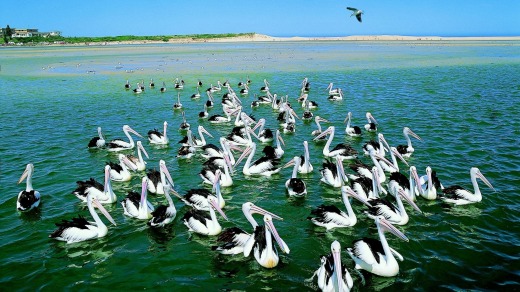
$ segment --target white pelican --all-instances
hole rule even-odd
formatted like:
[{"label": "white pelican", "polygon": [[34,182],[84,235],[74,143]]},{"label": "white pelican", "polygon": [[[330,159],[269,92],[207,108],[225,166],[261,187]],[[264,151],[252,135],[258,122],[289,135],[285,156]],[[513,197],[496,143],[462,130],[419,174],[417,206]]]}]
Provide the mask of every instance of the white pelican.
[{"label": "white pelican", "polygon": [[247,159],[243,168],[243,173],[246,175],[258,175],[271,176],[271,175],[279,172],[281,168],[278,166],[280,161],[278,158],[272,157],[264,156],[252,163],[251,162],[254,156],[256,149],[256,143],[253,142],[250,146],[247,147],[239,158],[236,162],[237,166],[248,154],[249,156]]},{"label": "white pelican", "polygon": [[124,210],[124,215],[138,219],[145,220],[152,218],[152,213],[154,209],[153,205],[147,200],[147,187],[148,181],[147,177],[142,177],[142,190],[141,195],[131,190],[121,203]]},{"label": "white pelican", "polygon": [[108,229],[94,209],[95,205],[109,221],[114,225],[116,225],[116,223],[107,211],[92,194],[88,194],[86,199],[89,212],[94,220],[94,222],[87,221],[84,217],[80,216],[69,221],[67,220],[63,220],[59,223],[54,224],[59,228],[49,235],[50,238],[54,238],[61,241],[65,241],[67,244],[79,242],[92,239],[104,237],[107,233]]},{"label": "white pelican", "polygon": [[111,169],[110,172],[110,179],[114,181],[128,181],[131,179],[132,175],[128,169],[129,168],[133,170],[134,171],[136,171],[135,165],[124,155],[122,154],[118,154],[119,164],[111,162],[107,162]]},{"label": "white pelican", "polygon": [[436,174],[436,171],[432,170],[430,166],[429,165],[426,169],[426,175],[420,177],[420,184],[419,186],[420,190],[419,192],[422,197],[428,200],[435,200],[437,197],[437,189],[441,190],[445,188],[443,186],[441,183]]},{"label": "white pelican", "polygon": [[370,238],[365,238],[354,241],[352,248],[347,248],[347,252],[356,264],[355,269],[362,269],[379,276],[388,277],[392,277],[398,274],[399,270],[399,266],[394,256],[397,256],[401,262],[404,258],[396,251],[389,246],[385,236],[383,232],[388,231],[392,233],[402,240],[409,241],[407,237],[387,220],[381,217],[376,217],[375,221],[378,230],[379,240]]},{"label": "white pelican", "polygon": [[26,188],[24,191],[20,191],[17,198],[17,210],[22,211],[29,211],[39,206],[41,199],[40,193],[32,188],[32,175],[34,171],[34,164],[27,164],[26,168],[18,182],[19,185],[26,178]]},{"label": "white pelican", "polygon": [[91,139],[88,144],[88,148],[104,148],[105,146],[105,139],[102,133],[101,128],[102,127],[98,127],[97,129],[98,133],[98,136]]},{"label": "white pelican", "polygon": [[149,130],[148,133],[148,139],[151,144],[164,145],[168,144],[169,140],[167,136],[167,128],[168,124],[167,121],[164,121],[163,126],[163,131],[162,133],[157,130],[159,129]]},{"label": "white pelican", "polygon": [[[225,151],[229,151],[229,141],[224,137],[219,137],[219,142],[221,146],[221,148],[220,148],[213,144],[208,144],[204,146],[200,147],[204,152],[205,153],[200,155],[207,159],[214,157],[224,158],[224,155]],[[228,148],[227,150],[225,149]]]},{"label": "white pelican", "polygon": [[137,147],[137,157],[133,155],[126,155],[126,156],[133,165],[132,169],[135,169],[139,171],[144,171],[146,168],[146,161],[144,161],[143,156],[143,152],[144,154],[148,159],[149,157],[147,152],[143,146],[141,141],[136,141]]},{"label": "white pelican", "polygon": [[183,122],[180,124],[179,129],[181,131],[186,131],[190,129],[190,125],[187,121],[185,117],[185,113],[184,111],[182,112]]},{"label": "white pelican", "polygon": [[413,154],[414,150],[412,146],[411,140],[409,136],[411,135],[413,137],[421,141],[421,138],[409,128],[404,126],[403,131],[403,135],[404,135],[407,142],[407,145],[399,145],[398,144],[397,149],[402,156],[407,158],[411,156]]},{"label": "white pelican", "polygon": [[358,137],[362,135],[362,132],[360,127],[356,126],[350,127],[352,114],[351,112],[348,112],[347,116],[344,122],[348,122],[347,123],[345,130],[345,133],[350,136],[353,137]]},{"label": "white pelican", "polygon": [[304,148],[304,155],[300,156],[301,160],[298,170],[299,173],[305,174],[310,173],[313,171],[313,167],[310,161],[310,156],[308,146],[308,142],[306,141],[303,142]]},{"label": "white pelican", "polygon": [[126,136],[129,140],[129,142],[124,141],[120,139],[111,140],[107,145],[109,151],[115,152],[116,151],[126,150],[133,149],[135,145],[133,139],[130,135],[130,133],[142,138],[143,137],[129,126],[128,125],[124,125],[123,127],[123,131]]},{"label": "white pelican", "polygon": [[336,156],[336,162],[334,163],[330,160],[326,159],[323,163],[323,167],[320,171],[321,179],[322,182],[336,188],[341,187],[347,179],[344,170],[343,165],[340,158]]},{"label": "white pelican", "polygon": [[318,278],[318,287],[325,292],[332,292],[336,291],[341,292],[348,292],[353,286],[353,280],[345,265],[341,264],[341,246],[338,241],[334,241],[331,245],[331,252],[329,255],[321,257],[321,265],[311,278],[311,281],[317,274]]},{"label": "white pelican", "polygon": [[301,159],[299,156],[295,156],[292,160],[287,163],[283,168],[290,167],[288,166],[294,165],[293,171],[290,179],[286,181],[285,185],[289,195],[290,196],[302,197],[306,195],[307,193],[305,182],[301,179],[297,177],[297,173],[300,165]]},{"label": "white pelican", "polygon": [[181,102],[180,99],[180,92],[178,92],[177,101],[177,102],[173,104],[173,109],[175,110],[179,110],[183,108],[181,107],[183,107]]},{"label": "white pelican", "polygon": [[443,189],[443,195],[441,198],[443,201],[457,205],[462,205],[480,202],[482,199],[482,195],[480,189],[478,185],[477,178],[479,178],[489,187],[493,190],[495,190],[489,181],[484,176],[477,167],[472,167],[470,171],[471,180],[474,190],[474,194],[458,185],[451,186]]},{"label": "white pelican", "polygon": [[161,88],[160,87],[160,92],[163,93],[167,91],[167,89],[164,81],[163,80],[163,84]]},{"label": "white pelican", "polygon": [[269,90],[269,83],[265,78],[264,81],[264,86],[260,88],[260,91],[264,92],[268,92]]},{"label": "white pelican", "polygon": [[379,198],[370,200],[368,207],[368,211],[365,211],[368,217],[373,218],[383,216],[387,220],[393,224],[401,225],[405,225],[409,222],[409,217],[403,204],[400,197],[402,197],[416,210],[421,213],[422,212],[409,196],[405,193],[403,189],[397,189],[397,193],[395,196],[397,203],[397,207],[385,199]]},{"label": "white pelican", "polygon": [[[252,235],[238,227],[233,227],[223,230],[217,239],[217,242],[221,245],[217,246],[213,246],[212,249],[217,251],[222,254],[233,255],[243,253],[245,245],[251,236]],[[242,211],[247,220],[251,225],[254,231],[259,224],[254,219],[252,215],[256,213],[264,215],[268,214],[274,218],[280,220],[284,220],[282,218],[262,208],[261,208],[250,202],[245,202],[247,203],[242,204]]]},{"label": "white pelican", "polygon": [[171,185],[171,188],[173,188],[173,181],[168,169],[164,160],[160,160],[159,165],[159,171],[153,169],[148,171],[146,176],[148,179],[147,187],[149,192],[153,194],[163,194],[164,185]]},{"label": "white pelican", "polygon": [[282,251],[288,254],[290,250],[286,243],[281,239],[272,221],[271,215],[265,213],[264,218],[264,225],[255,227],[254,236],[251,236],[244,247],[244,256],[247,258],[253,249],[255,258],[260,265],[266,268],[273,268],[277,266],[279,261],[278,252],[272,240],[272,236],[278,244]]},{"label": "white pelican", "polygon": [[193,99],[197,99],[201,97],[199,89],[199,86],[197,86],[196,89],[197,92],[191,95],[192,100]]},{"label": "white pelican", "polygon": [[360,22],[362,22],[362,18],[361,16],[363,13],[363,11],[352,7],[347,7],[346,9],[353,11],[354,12],[350,15],[352,16],[356,16],[357,20]]},{"label": "white pelican", "polygon": [[308,217],[312,223],[318,226],[324,227],[328,230],[335,228],[339,228],[348,227],[354,226],[357,222],[357,218],[354,212],[350,203],[349,196],[353,197],[365,204],[369,204],[366,198],[354,192],[351,188],[347,186],[343,186],[341,189],[342,199],[345,207],[348,213],[342,211],[334,205],[321,205],[311,211],[312,216]]},{"label": "white pelican", "polygon": [[224,219],[229,220],[225,214],[219,206],[217,200],[214,196],[208,196],[208,201],[212,207],[209,210],[209,214],[205,211],[198,210],[194,208],[185,213],[183,217],[183,221],[185,225],[189,228],[189,231],[195,232],[202,235],[206,235],[211,236],[220,234],[222,229],[216,217],[214,209],[220,213]]},{"label": "white pelican", "polygon": [[377,130],[377,122],[370,112],[367,112],[366,115],[367,120],[367,124],[364,125],[365,130],[369,132],[376,132]]},{"label": "white pelican", "polygon": [[310,90],[310,82],[309,82],[307,77],[305,77],[302,81],[301,87],[302,85],[302,91],[305,92],[309,92]]},{"label": "white pelican", "polygon": [[323,149],[323,155],[327,157],[335,157],[337,156],[343,160],[356,158],[359,152],[351,146],[347,144],[342,143],[338,144],[331,150],[329,148],[332,141],[334,137],[335,127],[331,126],[318,136],[313,139],[317,140],[328,135],[329,135],[328,139]]},{"label": "white pelican", "polygon": [[173,202],[168,192],[175,192],[170,185],[163,185],[163,191],[165,196],[168,202],[168,205],[159,205],[155,210],[151,212],[152,217],[147,224],[152,227],[163,227],[171,223],[175,219],[177,211]]},{"label": "white pelican", "polygon": [[117,198],[112,188],[110,180],[110,171],[111,169],[109,165],[105,165],[104,185],[102,185],[98,182],[91,178],[87,181],[77,181],[77,188],[72,192],[76,197],[84,202],[87,202],[87,197],[90,193],[95,198],[102,204],[111,204],[116,202]]}]

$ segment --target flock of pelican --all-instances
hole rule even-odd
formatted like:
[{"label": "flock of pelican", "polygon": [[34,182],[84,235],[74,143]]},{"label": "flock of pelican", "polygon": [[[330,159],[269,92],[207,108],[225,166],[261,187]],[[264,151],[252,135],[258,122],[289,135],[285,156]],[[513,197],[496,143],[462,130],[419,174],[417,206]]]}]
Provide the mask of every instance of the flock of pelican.
[{"label": "flock of pelican", "polygon": [[[409,128],[403,127],[406,145],[390,146],[378,128],[378,122],[371,113],[366,113],[367,124],[362,127],[352,126],[352,112],[346,113],[344,133],[351,137],[370,137],[361,150],[347,143],[331,144],[343,131],[332,125],[323,130],[320,124],[329,120],[319,116],[313,117],[318,129],[308,133],[309,141],[302,141],[303,153],[282,165],[285,143],[281,133],[290,134],[296,130],[296,122],[300,119],[286,95],[279,98],[265,78],[259,92],[266,93],[255,98],[250,107],[265,106],[272,107],[276,114],[280,129],[266,129],[266,117],[256,120],[244,112],[244,101],[240,97],[251,93],[251,81],[248,77],[246,82],[239,82],[240,91],[236,92],[228,81],[206,89],[207,101],[198,119],[206,119],[215,127],[224,124],[234,126],[229,134],[218,138],[217,146],[206,140],[214,136],[200,124],[195,136],[183,113],[179,131],[186,134],[177,151],[177,159],[190,159],[196,154],[206,159],[199,174],[202,185],[211,186],[211,190],[204,188],[194,188],[181,195],[176,191],[174,181],[164,159],[159,160],[159,169],[148,169],[146,159],[150,158],[141,140],[134,142],[134,137],[144,137],[128,125],[121,127],[126,138],[107,141],[99,126],[98,135],[90,140],[87,148],[114,153],[117,161],[105,164],[103,184],[92,178],[85,181],[77,181],[77,187],[72,192],[80,201],[86,203],[93,223],[81,216],[56,223],[57,229],[48,236],[69,243],[73,243],[107,236],[108,228],[96,212],[96,208],[115,226],[115,221],[102,205],[120,202],[125,216],[146,221],[150,228],[163,228],[175,222],[177,210],[170,194],[174,196],[188,208],[181,219],[188,231],[207,236],[217,236],[218,245],[212,246],[213,250],[222,254],[249,256],[252,252],[257,262],[265,268],[275,268],[279,262],[278,248],[287,255],[291,250],[275,228],[275,221],[283,218],[250,202],[242,203],[243,215],[251,227],[247,232],[237,226],[222,230],[219,219],[229,220],[224,211],[226,203],[220,189],[232,186],[238,168],[247,176],[271,176],[279,173],[283,168],[292,167],[292,173],[285,183],[288,196],[302,199],[309,195],[305,181],[297,175],[311,173],[315,169],[311,163],[308,143],[313,142],[322,148],[323,163],[320,170],[321,182],[341,194],[344,206],[326,205],[317,206],[308,217],[309,222],[327,230],[352,227],[358,222],[359,216],[353,208],[351,198],[359,202],[364,214],[373,221],[377,230],[377,238],[362,238],[349,243],[332,242],[330,254],[321,257],[321,263],[311,279],[317,276],[318,287],[325,291],[348,291],[355,285],[348,269],[341,261],[342,245],[346,245],[346,254],[352,259],[355,269],[361,269],[379,276],[391,277],[399,273],[398,261],[404,258],[388,244],[385,233],[389,232],[406,242],[410,239],[394,226],[408,224],[410,218],[405,205],[410,205],[417,213],[422,213],[417,203],[419,197],[429,200],[440,199],[450,204],[461,205],[480,202],[482,197],[477,178],[493,189],[492,185],[476,167],[471,168],[470,174],[473,192],[458,186],[444,187],[433,169],[428,166],[425,175],[419,176],[415,167],[409,165],[407,160],[414,152],[411,138],[422,139]],[[32,186],[33,164],[28,164],[18,183],[26,180],[26,189],[19,193],[16,208],[22,213],[40,207],[41,195]],[[173,146],[167,133],[169,123],[164,121],[162,130],[150,129],[147,136],[150,147],[161,145]],[[140,177],[140,190],[128,192],[124,198],[117,198],[112,185],[131,180],[135,176]],[[306,77],[301,84],[301,95],[296,101],[301,102],[305,112],[318,107],[318,103],[309,101],[310,83]],[[172,109],[181,112],[184,106],[181,102],[180,93],[185,87],[185,82],[176,78],[174,87],[179,93]],[[330,83],[323,95],[328,95],[331,101],[343,99],[343,91]],[[217,106],[213,94],[223,91],[221,104],[223,115],[209,115],[207,109]],[[155,206],[147,199],[149,195],[163,195],[167,204]],[[127,80],[124,88],[139,95],[146,90],[143,82],[139,82],[134,90]],[[253,217],[253,213],[263,215],[263,223],[259,224]],[[200,79],[192,99],[200,98]],[[407,166],[407,175],[401,172],[402,164]],[[160,92],[167,92],[165,81]],[[257,149],[261,149],[262,155],[257,157]],[[154,88],[155,84],[151,79],[149,87]],[[366,156],[369,164],[361,160]]]}]

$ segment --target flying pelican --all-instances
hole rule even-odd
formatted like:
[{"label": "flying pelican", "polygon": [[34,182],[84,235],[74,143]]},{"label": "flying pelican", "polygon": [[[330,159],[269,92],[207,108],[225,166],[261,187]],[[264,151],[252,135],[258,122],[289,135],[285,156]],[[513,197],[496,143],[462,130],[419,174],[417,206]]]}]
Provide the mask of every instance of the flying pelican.
[{"label": "flying pelican", "polygon": [[286,181],[285,185],[288,192],[289,196],[304,197],[307,193],[307,191],[305,183],[302,179],[298,178],[297,177],[297,173],[300,165],[301,159],[299,156],[295,156],[292,160],[287,163],[283,168],[290,167],[288,166],[294,165],[293,171],[290,179]]},{"label": "flying pelican", "polygon": [[137,157],[133,155],[126,155],[130,162],[134,165],[133,170],[134,168],[139,171],[144,171],[146,168],[146,162],[143,158],[142,153],[148,158],[149,158],[148,154],[144,147],[142,146],[142,142],[140,141],[136,141],[137,147],[137,152],[138,156]]},{"label": "flying pelican", "polygon": [[168,124],[167,121],[164,121],[163,126],[163,133],[159,132],[156,128],[148,131],[148,139],[151,144],[161,145],[165,145],[169,143],[169,140],[167,136],[167,128]]},{"label": "flying pelican", "polygon": [[413,154],[414,150],[412,146],[411,140],[409,136],[411,135],[413,137],[421,141],[422,141],[420,137],[409,128],[404,126],[403,131],[403,135],[404,135],[407,142],[407,145],[399,145],[398,144],[397,149],[402,156],[406,158],[408,158]]},{"label": "flying pelican", "polygon": [[92,194],[101,204],[111,204],[116,202],[117,198],[112,188],[110,180],[110,171],[111,169],[109,165],[105,165],[104,185],[102,185],[98,182],[91,178],[87,181],[77,181],[77,188],[72,192],[76,197],[86,203],[88,194]]},{"label": "flying pelican", "polygon": [[185,213],[183,217],[183,221],[185,225],[189,228],[189,231],[195,232],[202,235],[206,235],[211,236],[220,234],[222,229],[216,217],[215,211],[213,209],[217,210],[221,214],[224,219],[229,220],[225,214],[219,206],[216,198],[212,195],[208,196],[208,201],[212,207],[209,210],[209,214],[205,211],[198,210],[194,208]]},{"label": "flying pelican", "polygon": [[147,220],[153,218],[151,213],[155,210],[153,206],[147,199],[147,187],[148,181],[147,177],[142,177],[142,190],[141,195],[131,190],[121,203],[124,210],[124,215],[138,219]]},{"label": "flying pelican", "polygon": [[148,179],[147,187],[149,192],[153,194],[163,194],[162,192],[164,189],[164,185],[171,185],[171,188],[173,188],[173,181],[168,169],[164,160],[159,160],[159,171],[153,169],[148,171],[146,176]]},{"label": "flying pelican", "polygon": [[470,170],[470,175],[472,184],[474,189],[474,194],[458,185],[451,186],[443,189],[443,194],[441,198],[443,201],[457,205],[463,205],[480,202],[482,199],[482,195],[480,189],[478,185],[477,178],[479,178],[489,187],[493,190],[495,190],[489,181],[484,176],[477,167],[472,167]]},{"label": "flying pelican", "polygon": [[380,198],[370,200],[368,207],[368,211],[365,211],[368,217],[373,218],[383,216],[387,220],[393,224],[401,225],[405,225],[409,222],[409,217],[403,204],[401,200],[401,197],[405,199],[414,209],[421,213],[422,212],[409,196],[405,193],[403,189],[397,189],[397,193],[395,196],[397,202],[397,206],[394,205],[387,200]]},{"label": "flying pelican", "polygon": [[352,113],[350,112],[348,112],[347,116],[344,122],[348,122],[347,123],[345,130],[345,133],[352,137],[358,137],[362,135],[361,128],[357,126],[353,126],[353,127],[350,126],[351,122]]},{"label": "flying pelican", "polygon": [[327,159],[323,162],[323,167],[320,171],[321,181],[331,186],[336,188],[341,187],[346,179],[347,181],[344,171],[343,165],[340,158],[336,156],[336,163],[334,164],[331,160]]},{"label": "flying pelican", "polygon": [[353,11],[353,14],[352,12],[351,17],[354,16],[356,16],[357,20],[361,23],[362,21],[361,15],[363,14],[363,11],[352,7],[347,7],[346,9]]},{"label": "flying pelican", "polygon": [[286,243],[281,239],[272,221],[271,215],[267,214],[264,217],[264,225],[255,227],[254,235],[249,238],[244,248],[244,256],[247,258],[253,249],[255,258],[260,265],[266,268],[273,268],[277,266],[279,261],[278,252],[272,240],[272,236],[278,244],[282,251],[288,254],[290,250]]},{"label": "flying pelican", "polygon": [[181,107],[183,107],[181,102],[180,101],[180,92],[178,92],[177,102],[175,104],[174,102],[173,109],[175,110],[179,110],[183,108]]},{"label": "flying pelican", "polygon": [[370,112],[367,112],[366,115],[367,120],[367,124],[364,125],[365,130],[369,132],[376,132],[377,130],[377,122]]},{"label": "flying pelican", "polygon": [[317,140],[330,134],[326,143],[323,149],[323,155],[327,157],[334,157],[338,156],[342,160],[349,159],[353,159],[357,157],[358,152],[354,148],[347,144],[341,143],[337,145],[331,150],[329,148],[332,141],[334,137],[335,127],[331,126],[318,136],[313,139]]},{"label": "flying pelican", "polygon": [[34,164],[27,164],[26,168],[18,182],[19,185],[26,178],[26,188],[24,191],[20,191],[17,198],[17,210],[22,211],[29,211],[39,206],[41,200],[40,193],[32,188],[32,175],[34,171]]},{"label": "flying pelican", "polygon": [[135,145],[133,138],[130,135],[130,133],[142,138],[143,137],[129,126],[128,125],[124,125],[123,127],[123,131],[126,136],[129,140],[129,142],[124,141],[120,139],[116,139],[112,140],[107,144],[108,150],[109,151],[113,152],[125,150],[133,149]]},{"label": "flying pelican", "polygon": [[392,233],[402,240],[409,241],[407,237],[387,220],[381,217],[376,217],[375,222],[378,230],[379,240],[370,238],[366,238],[355,240],[352,248],[347,248],[347,252],[356,264],[355,269],[363,269],[376,275],[386,277],[392,277],[398,274],[399,270],[399,266],[394,256],[397,256],[401,262],[404,258],[396,251],[389,246],[385,236],[383,232],[388,231]]},{"label": "flying pelican", "polygon": [[345,266],[341,262],[341,246],[338,241],[334,241],[331,245],[331,252],[329,255],[321,257],[321,265],[311,278],[311,281],[317,274],[318,278],[318,286],[322,291],[331,292],[335,291],[342,292],[350,291],[353,286],[353,280]]},{"label": "flying pelican", "polygon": [[111,169],[110,172],[110,178],[111,180],[123,182],[124,181],[128,181],[131,179],[132,175],[128,169],[129,168],[133,170],[134,171],[136,171],[135,165],[124,155],[122,154],[118,154],[119,164],[111,162],[107,162]]},{"label": "flying pelican", "polygon": [[342,211],[334,205],[321,205],[311,211],[311,215],[314,215],[308,217],[312,223],[318,226],[324,227],[328,230],[335,228],[349,227],[354,226],[357,222],[357,218],[354,212],[350,203],[349,196],[353,197],[365,204],[369,204],[368,203],[367,199],[353,191],[350,187],[346,186],[341,187],[341,192],[344,205],[348,213]]},{"label": "flying pelican", "polygon": [[264,156],[252,163],[251,162],[254,156],[256,149],[256,143],[253,142],[250,146],[247,147],[239,158],[236,162],[236,166],[248,155],[249,155],[247,159],[243,168],[243,173],[246,175],[258,175],[271,176],[271,175],[279,172],[281,168],[278,165],[280,161],[278,158]]},{"label": "flying pelican", "polygon": [[69,221],[67,220],[63,220],[59,223],[54,224],[59,228],[49,235],[50,238],[54,238],[61,241],[65,241],[67,244],[79,242],[92,239],[104,237],[107,233],[108,229],[94,209],[95,205],[109,221],[114,225],[117,225],[111,216],[92,194],[88,194],[86,199],[89,212],[94,220],[94,222],[87,221],[84,217],[80,216]]},{"label": "flying pelican", "polygon": [[170,185],[163,185],[163,191],[166,198],[168,202],[168,205],[159,205],[155,210],[151,212],[152,217],[147,224],[152,227],[163,227],[171,223],[175,219],[177,211],[173,202],[168,192],[175,192]]},{"label": "flying pelican", "polygon": [[[221,245],[217,246],[213,246],[212,249],[217,251],[222,254],[233,255],[243,253],[245,245],[251,236],[252,235],[237,227],[226,228],[217,238],[217,242]],[[242,211],[247,220],[251,225],[254,231],[258,225],[258,224],[254,219],[252,215],[256,213],[264,215],[268,214],[274,218],[278,220],[284,220],[282,218],[262,208],[261,208],[250,202],[245,202],[247,203],[242,204]]]},{"label": "flying pelican", "polygon": [[441,189],[440,190],[444,189],[444,187],[441,183],[436,174],[436,171],[432,170],[430,166],[429,165],[426,169],[426,175],[420,177],[420,185],[418,186],[420,189],[419,194],[424,198],[430,200],[435,200],[437,197],[437,189]]},{"label": "flying pelican", "polygon": [[105,139],[102,133],[101,128],[102,127],[97,127],[98,135],[97,137],[93,137],[89,142],[87,147],[90,148],[104,148],[105,146]]}]

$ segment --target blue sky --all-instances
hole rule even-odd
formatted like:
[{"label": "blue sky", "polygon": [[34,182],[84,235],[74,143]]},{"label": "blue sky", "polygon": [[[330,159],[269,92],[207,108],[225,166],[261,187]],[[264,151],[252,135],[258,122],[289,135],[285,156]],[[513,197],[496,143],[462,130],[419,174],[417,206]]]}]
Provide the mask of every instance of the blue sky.
[{"label": "blue sky", "polygon": [[[5,1],[1,6],[3,11],[0,26],[6,26],[22,28],[37,28],[41,31],[59,30],[65,36],[163,35],[184,34],[253,32],[275,36],[324,36],[379,35],[385,34],[398,35],[473,36],[520,36],[520,0],[419,0],[415,1],[357,0],[348,1],[328,0],[311,1],[283,0],[246,1],[232,0],[208,1],[179,1],[155,0],[145,1],[91,0],[79,1],[63,0],[43,1],[29,0],[27,1]],[[363,23],[359,23],[346,8],[348,5],[364,11]]]}]

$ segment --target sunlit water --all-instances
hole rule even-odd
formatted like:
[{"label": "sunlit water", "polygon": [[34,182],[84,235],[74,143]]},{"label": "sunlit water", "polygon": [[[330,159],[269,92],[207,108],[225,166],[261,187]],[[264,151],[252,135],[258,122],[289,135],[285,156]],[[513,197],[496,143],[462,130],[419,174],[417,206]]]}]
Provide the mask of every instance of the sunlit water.
[{"label": "sunlit water", "polygon": [[[170,148],[158,148],[142,140],[150,156],[147,168],[157,168],[159,159],[165,159],[175,182],[175,189],[181,193],[202,185],[198,176],[203,160],[199,155],[185,162],[175,158],[181,136],[177,129],[182,120],[180,111],[171,111],[178,93],[173,88],[173,80],[178,77],[187,81],[181,97],[191,129],[202,123],[213,135],[212,143],[231,129],[232,125],[213,125],[196,117],[206,99],[189,100],[199,78],[204,84],[202,92],[213,82],[229,80],[234,89],[239,81],[252,80],[249,96],[241,97],[247,111],[257,118],[266,117],[269,129],[279,128],[271,107],[248,108],[266,78],[272,92],[289,98],[298,114],[304,111],[296,101],[302,79],[308,76],[312,87],[309,98],[320,103],[314,113],[330,120],[337,130],[333,145],[340,142],[351,143],[357,150],[376,135],[365,133],[359,140],[345,136],[343,121],[348,111],[353,112],[353,125],[364,126],[364,114],[369,110],[379,122],[379,129],[392,145],[405,144],[401,129],[406,125],[422,137],[423,141],[413,141],[415,152],[409,162],[423,174],[427,165],[435,169],[445,186],[457,184],[470,188],[469,168],[477,165],[496,189],[496,193],[481,183],[483,202],[459,207],[418,199],[422,215],[407,207],[412,220],[401,228],[411,241],[405,242],[388,233],[389,244],[404,256],[398,277],[383,278],[355,271],[353,262],[344,251],[342,257],[354,279],[354,290],[389,290],[476,289],[507,290],[518,289],[520,282],[519,241],[520,129],[520,59],[518,42],[397,43],[347,42],[298,43],[196,44],[88,47],[1,48],[0,55],[0,122],[1,150],[0,187],[1,283],[10,290],[93,289],[159,289],[182,288],[186,290],[316,290],[316,281],[306,281],[320,265],[320,256],[330,252],[330,244],[337,239],[344,249],[363,236],[378,237],[374,223],[363,214],[361,204],[352,202],[359,221],[356,226],[327,232],[306,220],[312,208],[325,202],[343,208],[339,191],[319,182],[323,145],[312,142],[310,132],[316,128],[315,124],[298,121],[296,134],[283,135],[286,145],[282,163],[303,152],[303,140],[309,141],[314,173],[302,176],[307,184],[308,196],[303,199],[288,198],[284,185],[293,170],[288,168],[270,178],[244,177],[240,166],[234,176],[234,185],[223,190],[229,222],[219,219],[224,228],[237,225],[250,230],[239,206],[248,200],[283,217],[285,221],[275,222],[278,232],[291,249],[290,254],[281,254],[280,264],[272,270],[263,269],[252,257],[218,255],[210,249],[216,239],[191,234],[180,220],[188,208],[174,198],[179,213],[173,224],[164,230],[151,230],[144,222],[125,217],[120,203],[107,207],[119,225],[110,227],[106,238],[70,245],[47,238],[55,228],[54,223],[81,214],[89,217],[88,210],[71,193],[77,181],[92,177],[102,181],[104,162],[116,160],[116,155],[103,151],[90,151],[85,147],[100,125],[108,140],[125,137],[120,128],[126,123],[143,135],[153,128],[161,129],[163,121],[169,121]],[[21,214],[15,210],[17,193],[26,187],[16,184],[27,163],[35,164],[33,185],[42,195],[42,205],[35,212]],[[136,173],[130,183],[112,183],[120,200],[129,189],[140,190],[140,177],[145,173]],[[147,85],[152,77],[157,87],[138,95],[123,89],[127,79],[133,87],[142,79]],[[344,101],[330,102],[325,89],[329,82],[344,89]],[[217,105],[209,114],[221,114],[220,98],[224,90],[216,96]],[[162,196],[150,198],[154,204],[166,203]],[[163,80],[169,89],[166,93],[159,93]]]}]

